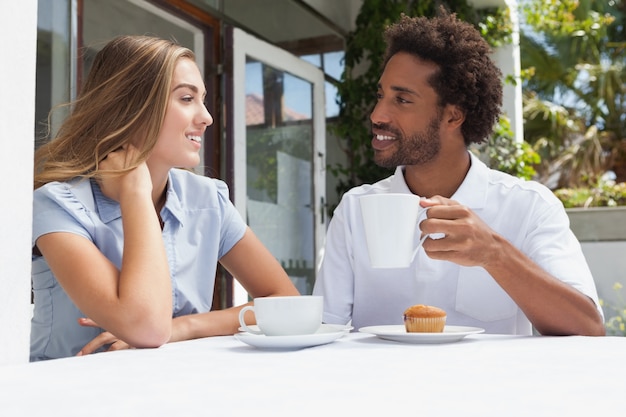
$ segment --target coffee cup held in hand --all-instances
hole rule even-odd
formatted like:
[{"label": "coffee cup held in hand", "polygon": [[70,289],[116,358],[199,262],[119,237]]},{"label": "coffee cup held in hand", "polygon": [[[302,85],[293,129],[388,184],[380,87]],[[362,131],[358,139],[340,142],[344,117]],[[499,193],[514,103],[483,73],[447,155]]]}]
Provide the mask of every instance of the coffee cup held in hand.
[{"label": "coffee cup held in hand", "polygon": [[417,252],[427,236],[420,237],[419,222],[428,209],[420,206],[420,198],[412,194],[401,194],[383,193],[360,196],[360,204],[370,262],[372,268],[406,268],[411,264]]},{"label": "coffee cup held in hand", "polygon": [[[255,334],[270,336],[284,336],[314,334],[322,324],[323,304],[323,296],[303,295],[300,296],[279,296],[254,298],[254,306],[246,306],[239,312],[239,322],[244,331]],[[246,311],[253,311],[256,318],[257,325],[260,331],[250,327],[245,322],[244,316]]]}]

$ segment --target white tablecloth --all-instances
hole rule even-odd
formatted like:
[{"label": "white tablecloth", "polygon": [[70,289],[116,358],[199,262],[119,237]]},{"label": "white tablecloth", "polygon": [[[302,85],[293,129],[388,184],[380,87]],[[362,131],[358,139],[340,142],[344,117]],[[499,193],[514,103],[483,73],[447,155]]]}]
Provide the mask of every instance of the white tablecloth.
[{"label": "white tablecloth", "polygon": [[209,338],[169,344],[158,349],[130,350],[0,368],[0,416],[222,416],[308,415],[331,416],[555,416],[626,416],[625,390],[626,384],[626,337],[521,337],[486,335],[473,335],[455,343],[435,345],[407,344],[382,340],[370,335],[351,333],[330,344],[294,351],[267,351],[248,346],[230,336]]}]

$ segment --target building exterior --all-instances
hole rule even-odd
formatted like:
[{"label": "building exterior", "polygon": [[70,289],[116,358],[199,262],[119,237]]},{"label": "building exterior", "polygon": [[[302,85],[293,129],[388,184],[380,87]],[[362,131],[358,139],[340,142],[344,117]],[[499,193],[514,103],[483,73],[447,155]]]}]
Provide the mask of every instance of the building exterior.
[{"label": "building exterior", "polygon": [[[334,190],[333,180],[325,175],[326,164],[340,155],[326,131],[326,121],[335,117],[333,80],[340,77],[344,42],[358,13],[361,0],[5,0],[0,5],[0,43],[3,54],[0,75],[5,81],[0,100],[0,137],[5,150],[0,157],[0,184],[11,204],[0,205],[0,213],[4,219],[0,232],[0,324],[5,334],[0,343],[0,364],[26,361],[28,357],[30,306],[30,243],[32,207],[32,157],[37,142],[50,139],[44,128],[50,108],[74,98],[95,53],[108,39],[121,34],[149,34],[174,39],[195,51],[208,90],[209,108],[216,121],[204,138],[203,163],[199,173],[224,179],[230,187],[232,200],[244,218],[282,264],[303,294],[310,292],[315,278],[315,267],[327,224],[326,205],[338,199],[326,190]],[[216,299],[220,307],[247,301],[247,294],[222,272],[216,271],[221,283]],[[521,91],[519,86],[506,86],[504,111],[510,116],[514,132],[521,138]],[[497,51],[496,59],[506,74],[519,76],[519,51],[516,37],[514,43]],[[476,7],[515,5],[513,0],[474,0]],[[64,116],[62,109],[53,113],[50,120],[53,132]]]}]

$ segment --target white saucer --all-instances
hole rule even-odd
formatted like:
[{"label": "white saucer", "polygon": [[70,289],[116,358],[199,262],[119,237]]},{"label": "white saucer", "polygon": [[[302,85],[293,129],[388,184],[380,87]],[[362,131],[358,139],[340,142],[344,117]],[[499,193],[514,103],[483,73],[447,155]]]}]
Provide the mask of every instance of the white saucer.
[{"label": "white saucer", "polygon": [[[346,326],[327,324],[322,324],[316,333],[305,335],[279,336],[269,336],[252,334],[244,331],[240,328],[241,333],[234,334],[234,337],[238,340],[249,345],[259,348],[268,349],[299,349],[321,345],[333,342],[347,333],[353,328],[350,326]],[[255,330],[259,328],[255,326],[248,326]]]},{"label": "white saucer", "polygon": [[449,343],[459,341],[468,335],[482,333],[486,330],[477,327],[453,326],[446,325],[443,332],[439,333],[411,333],[407,332],[404,325],[384,325],[380,326],[371,326],[360,328],[359,332],[371,334],[383,339],[406,343],[423,344]]}]

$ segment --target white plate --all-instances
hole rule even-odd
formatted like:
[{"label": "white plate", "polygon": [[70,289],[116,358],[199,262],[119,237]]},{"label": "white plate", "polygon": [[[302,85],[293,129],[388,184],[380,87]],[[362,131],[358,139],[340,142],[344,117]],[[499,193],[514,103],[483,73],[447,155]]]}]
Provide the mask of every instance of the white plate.
[{"label": "white plate", "polygon": [[[321,345],[333,342],[347,333],[353,328],[350,326],[345,326],[326,324],[322,324],[316,333],[305,335],[279,336],[274,336],[256,335],[238,329],[243,332],[233,335],[236,339],[242,342],[255,347],[265,349],[299,349]],[[255,326],[248,326],[256,330],[259,328]]]},{"label": "white plate", "polygon": [[439,333],[425,333],[407,332],[404,325],[383,325],[381,326],[371,326],[360,328],[359,332],[371,334],[383,339],[407,343],[426,344],[449,343],[458,341],[471,334],[483,333],[485,330],[477,327],[455,326],[446,325],[443,332]]}]

